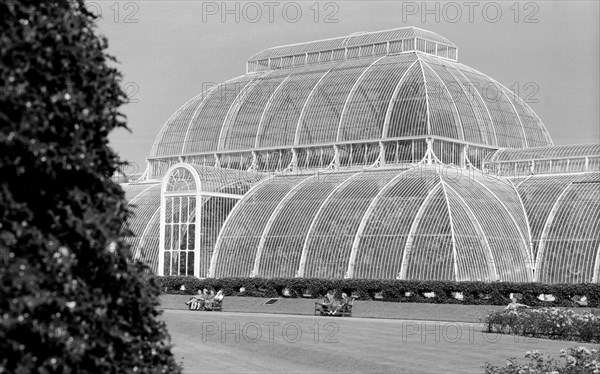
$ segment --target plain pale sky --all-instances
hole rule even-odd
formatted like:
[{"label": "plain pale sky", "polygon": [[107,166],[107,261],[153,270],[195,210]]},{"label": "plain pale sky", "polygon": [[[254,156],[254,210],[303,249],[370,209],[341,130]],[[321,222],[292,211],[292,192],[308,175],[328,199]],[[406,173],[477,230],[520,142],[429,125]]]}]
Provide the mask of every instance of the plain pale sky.
[{"label": "plain pale sky", "polygon": [[599,38],[600,1],[506,1],[488,2],[466,1],[444,2],[398,1],[306,1],[286,2],[270,1],[242,2],[226,1],[87,1],[88,8],[103,15],[98,22],[98,31],[109,39],[109,52],[120,61],[118,67],[124,75],[124,87],[137,102],[122,107],[132,133],[117,131],[110,136],[111,144],[123,159],[137,163],[143,169],[156,135],[167,120],[180,106],[209,86],[244,74],[247,58],[264,49],[275,46],[347,35],[358,31],[375,31],[407,26],[416,26],[438,33],[454,42],[459,48],[458,61],[490,76],[519,93],[542,119],[556,144],[600,143]]}]

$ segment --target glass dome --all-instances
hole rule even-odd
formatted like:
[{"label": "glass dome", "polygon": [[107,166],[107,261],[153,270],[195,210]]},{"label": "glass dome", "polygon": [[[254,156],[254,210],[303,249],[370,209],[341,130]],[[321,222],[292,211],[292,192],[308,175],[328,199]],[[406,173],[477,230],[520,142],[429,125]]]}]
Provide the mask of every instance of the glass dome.
[{"label": "glass dome", "polygon": [[[552,145],[552,141],[542,122],[526,103],[507,88],[490,77],[439,53],[454,45],[441,36],[415,28],[400,29],[268,49],[252,57],[249,62],[265,59],[269,64],[264,71],[252,72],[215,86],[193,98],[176,111],[159,132],[151,151],[150,160],[159,160],[165,157],[228,153],[283,148],[299,148],[311,146],[431,137],[454,140],[467,144],[495,147],[525,148]],[[399,50],[394,50],[394,41],[411,40]],[[289,64],[282,61],[288,56],[306,56],[303,60],[292,58]],[[373,46],[366,52],[362,50],[365,45]],[[335,57],[336,48],[343,52]],[[311,54],[316,54],[314,61],[310,61]],[[354,56],[352,48],[359,48]]]}]

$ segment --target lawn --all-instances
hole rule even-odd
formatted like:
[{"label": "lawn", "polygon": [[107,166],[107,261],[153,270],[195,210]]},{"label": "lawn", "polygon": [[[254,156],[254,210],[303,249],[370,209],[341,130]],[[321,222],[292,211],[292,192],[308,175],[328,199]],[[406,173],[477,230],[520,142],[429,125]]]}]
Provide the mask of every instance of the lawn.
[{"label": "lawn", "polygon": [[527,350],[536,350],[558,357],[560,349],[581,344],[575,343],[482,333],[482,325],[469,323],[406,321],[390,319],[348,318],[274,314],[215,312],[193,312],[185,310],[165,310],[162,319],[166,322],[172,337],[176,359],[184,368],[184,373],[263,373],[267,372],[288,373],[456,373],[483,373],[482,364],[487,361],[503,365],[509,357],[522,358]]}]

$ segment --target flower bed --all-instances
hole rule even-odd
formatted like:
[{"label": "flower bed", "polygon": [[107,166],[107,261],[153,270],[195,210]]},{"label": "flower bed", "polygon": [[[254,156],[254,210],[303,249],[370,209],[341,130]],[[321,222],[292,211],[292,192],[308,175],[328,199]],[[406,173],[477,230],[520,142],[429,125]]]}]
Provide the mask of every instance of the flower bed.
[{"label": "flower bed", "polygon": [[485,322],[487,326],[487,331],[499,333],[520,335],[533,337],[596,343],[600,343],[600,312],[590,312],[578,314],[570,310],[563,310],[555,308],[541,308],[539,309],[530,309],[508,310],[492,312],[486,316]]},{"label": "flower bed", "polygon": [[508,363],[503,367],[497,367],[489,363],[484,364],[485,374],[522,374],[522,373],[535,374],[600,374],[600,352],[595,349],[588,349],[584,347],[576,347],[565,350],[561,350],[561,356],[565,361],[564,363],[560,362],[553,358],[548,357],[546,360],[539,351],[527,352],[525,356],[530,362],[521,365],[513,358],[509,359]]},{"label": "flower bed", "polygon": [[192,294],[205,287],[217,289],[222,288],[227,296],[276,297],[320,297],[330,289],[336,290],[339,295],[343,292],[356,296],[361,300],[376,300],[390,302],[404,302],[475,305],[505,305],[509,303],[511,294],[519,294],[520,301],[530,306],[575,307],[581,306],[600,307],[600,284],[551,284],[495,282],[491,283],[479,282],[425,281],[350,279],[281,278],[211,278],[201,279],[193,277],[169,276],[167,277],[158,277],[159,285],[165,294]]}]

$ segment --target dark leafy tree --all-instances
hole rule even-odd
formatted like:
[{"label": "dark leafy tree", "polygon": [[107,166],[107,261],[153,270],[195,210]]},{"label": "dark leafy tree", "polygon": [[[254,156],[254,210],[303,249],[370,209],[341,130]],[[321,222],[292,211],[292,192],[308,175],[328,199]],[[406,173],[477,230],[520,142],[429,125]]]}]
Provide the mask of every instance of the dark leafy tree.
[{"label": "dark leafy tree", "polygon": [[122,189],[109,178],[119,165],[118,158],[108,145],[107,136],[111,130],[125,127],[125,119],[118,109],[127,99],[119,86],[120,74],[115,68],[114,59],[106,54],[107,42],[96,34],[93,15],[86,10],[82,1],[55,1],[0,1],[0,220],[0,373],[53,373],[180,372],[172,354],[166,327],[158,318],[157,304],[158,289],[154,279],[143,265],[131,261],[130,253],[122,238],[128,213]]}]

